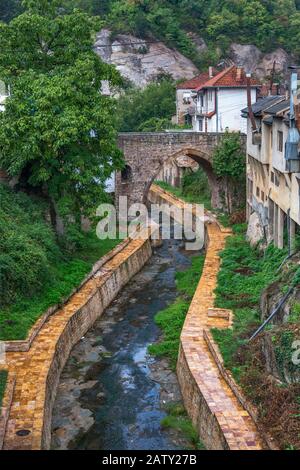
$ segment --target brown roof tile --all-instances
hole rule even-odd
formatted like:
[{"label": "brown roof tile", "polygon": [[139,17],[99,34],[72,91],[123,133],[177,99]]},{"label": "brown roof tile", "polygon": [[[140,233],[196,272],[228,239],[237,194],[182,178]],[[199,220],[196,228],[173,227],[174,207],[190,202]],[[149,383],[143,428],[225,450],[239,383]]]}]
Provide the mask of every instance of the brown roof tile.
[{"label": "brown roof tile", "polygon": [[[246,74],[243,68],[240,69],[236,66],[232,66],[222,71],[207,81],[196,88],[196,91],[199,91],[200,89],[214,87],[247,87],[247,81]],[[251,77],[251,86],[256,87],[260,86],[259,82],[255,79]]]}]

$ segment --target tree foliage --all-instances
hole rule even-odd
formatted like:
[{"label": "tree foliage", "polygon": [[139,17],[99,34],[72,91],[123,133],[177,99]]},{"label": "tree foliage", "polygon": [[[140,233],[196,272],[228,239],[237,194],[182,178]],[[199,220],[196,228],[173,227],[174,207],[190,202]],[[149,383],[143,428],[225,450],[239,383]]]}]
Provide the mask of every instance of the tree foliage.
[{"label": "tree foliage", "polygon": [[176,113],[175,98],[175,85],[171,79],[167,77],[162,77],[161,79],[148,85],[144,90],[136,89],[127,90],[127,93],[120,98],[118,107],[119,123],[119,129],[124,132],[137,131],[159,131],[171,125],[171,117]]},{"label": "tree foliage", "polygon": [[115,117],[115,100],[100,93],[102,80],[109,80],[111,86],[119,86],[121,82],[120,76],[114,68],[102,62],[92,50],[94,35],[101,26],[99,19],[79,10],[75,10],[69,13],[62,10],[60,0],[24,0],[26,11],[8,24],[0,24],[0,75],[11,87],[11,97],[6,100],[5,112],[0,113],[0,165],[7,170],[10,175],[20,177],[20,182],[47,196],[52,203],[52,208],[55,212],[59,208],[62,215],[71,215],[77,219],[81,212],[88,214],[93,212],[104,196],[104,182],[114,169],[122,166],[121,156],[116,144]]},{"label": "tree foliage", "polygon": [[[237,206],[237,202],[243,200],[243,196],[245,193],[245,166],[246,168],[245,159],[245,151],[242,146],[240,135],[239,133],[231,133],[227,132],[223,137],[220,143],[216,148],[213,154],[213,168],[216,175],[224,181],[225,201],[228,212],[231,213],[234,207]],[[238,195],[238,198],[234,198]]]},{"label": "tree foliage", "polygon": [[[203,65],[225,53],[230,43],[235,42],[255,44],[265,52],[280,46],[299,55],[300,51],[298,34],[300,0],[154,0],[63,0],[62,7],[66,12],[75,7],[81,8],[93,15],[102,15],[106,25],[116,33],[128,33],[142,37],[162,39],[171,47],[175,47],[196,62],[199,66]],[[5,21],[16,14],[20,0],[0,0],[4,6],[2,17]],[[204,38],[208,44],[208,51],[204,54],[198,52],[190,36],[190,32],[196,33]]]}]

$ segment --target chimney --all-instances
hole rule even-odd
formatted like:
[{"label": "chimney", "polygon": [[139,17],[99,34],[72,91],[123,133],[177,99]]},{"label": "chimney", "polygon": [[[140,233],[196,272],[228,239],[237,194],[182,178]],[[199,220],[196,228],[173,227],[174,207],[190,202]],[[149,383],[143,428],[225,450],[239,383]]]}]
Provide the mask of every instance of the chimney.
[{"label": "chimney", "polygon": [[236,73],[236,77],[237,81],[241,81],[242,79],[242,75],[243,69],[241,67],[237,67]]},{"label": "chimney", "polygon": [[211,66],[209,66],[209,78],[213,78],[213,67]]},{"label": "chimney", "polygon": [[275,95],[275,96],[279,94],[279,84],[277,83],[273,83],[271,93],[271,95]]}]

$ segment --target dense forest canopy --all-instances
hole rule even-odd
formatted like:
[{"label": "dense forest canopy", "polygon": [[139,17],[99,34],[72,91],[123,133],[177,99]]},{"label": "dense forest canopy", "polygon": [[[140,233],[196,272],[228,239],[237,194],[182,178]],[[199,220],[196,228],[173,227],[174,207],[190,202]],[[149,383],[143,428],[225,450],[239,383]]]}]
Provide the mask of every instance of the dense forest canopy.
[{"label": "dense forest canopy", "polygon": [[[205,39],[209,47],[207,54],[211,58],[225,54],[230,43],[235,42],[255,44],[265,52],[276,47],[282,46],[288,51],[300,54],[300,0],[146,0],[64,0],[64,9],[69,10],[75,7],[81,8],[92,14],[101,16],[105,23],[109,27],[116,33],[129,33],[142,37],[154,37],[165,41],[169,46],[177,48],[201,66],[201,59],[188,33],[194,32]],[[22,10],[21,0],[0,0],[0,19],[8,21]]]}]

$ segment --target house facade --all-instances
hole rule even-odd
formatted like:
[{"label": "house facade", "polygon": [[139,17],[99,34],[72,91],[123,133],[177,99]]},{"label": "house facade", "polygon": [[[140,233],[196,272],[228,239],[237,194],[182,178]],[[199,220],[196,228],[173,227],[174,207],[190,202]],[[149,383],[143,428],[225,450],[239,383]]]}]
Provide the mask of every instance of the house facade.
[{"label": "house facade", "polygon": [[205,72],[189,80],[183,82],[177,85],[176,92],[176,112],[175,123],[179,125],[188,125],[192,126],[193,118],[195,114],[195,103],[194,99],[197,97],[196,89],[203,84],[209,79],[209,72]]},{"label": "house facade", "polygon": [[[196,108],[193,120],[193,130],[201,132],[213,132],[215,133],[229,131],[239,131],[246,134],[247,128],[245,121],[241,119],[240,110],[247,105],[247,78],[244,69],[236,66],[231,66],[213,76],[206,82],[197,88]],[[259,87],[259,83],[250,77],[250,82],[251,102],[256,103]]]},{"label": "house facade", "polygon": [[299,152],[291,160],[287,154],[286,144],[288,139],[290,124],[289,118],[290,108],[290,103],[285,96],[269,96],[258,101],[252,108],[256,127],[253,131],[253,124],[250,119],[248,107],[241,112],[247,119],[247,208],[248,234],[251,242],[251,236],[256,233],[259,239],[263,237],[269,242],[273,240],[276,247],[282,248],[286,245],[292,246],[295,233],[299,232],[300,222],[300,165]]}]

